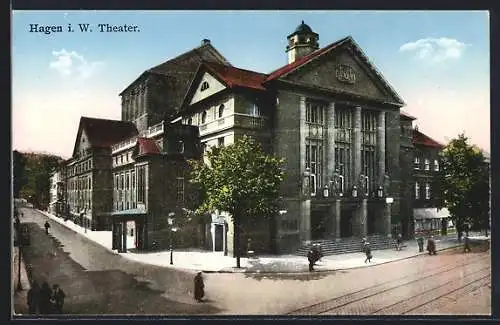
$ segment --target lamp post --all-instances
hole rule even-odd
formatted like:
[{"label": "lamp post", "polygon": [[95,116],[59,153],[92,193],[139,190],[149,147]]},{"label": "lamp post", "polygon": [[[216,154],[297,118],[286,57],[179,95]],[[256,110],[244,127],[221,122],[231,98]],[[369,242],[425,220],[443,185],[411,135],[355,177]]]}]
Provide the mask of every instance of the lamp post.
[{"label": "lamp post", "polygon": [[377,192],[377,194],[378,198],[382,198],[383,196],[383,190],[382,186],[379,186]]},{"label": "lamp post", "polygon": [[329,196],[329,189],[328,185],[325,184],[323,191],[323,196],[324,198],[328,198]]},{"label": "lamp post", "polygon": [[170,212],[167,219],[170,229],[170,265],[173,265],[173,242],[172,238],[173,236],[173,232],[177,230],[173,227],[173,225],[175,214],[174,212]]},{"label": "lamp post", "polygon": [[358,194],[357,186],[355,184],[352,189],[352,196],[353,198],[357,198]]}]

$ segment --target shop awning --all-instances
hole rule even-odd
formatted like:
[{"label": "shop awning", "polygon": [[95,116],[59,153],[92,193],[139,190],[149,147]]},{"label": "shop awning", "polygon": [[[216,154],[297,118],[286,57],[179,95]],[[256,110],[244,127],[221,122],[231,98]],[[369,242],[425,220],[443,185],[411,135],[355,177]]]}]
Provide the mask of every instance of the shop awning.
[{"label": "shop awning", "polygon": [[443,209],[431,208],[421,208],[417,209],[413,210],[415,220],[433,219],[437,219],[448,218],[450,215],[448,209],[444,208]]}]

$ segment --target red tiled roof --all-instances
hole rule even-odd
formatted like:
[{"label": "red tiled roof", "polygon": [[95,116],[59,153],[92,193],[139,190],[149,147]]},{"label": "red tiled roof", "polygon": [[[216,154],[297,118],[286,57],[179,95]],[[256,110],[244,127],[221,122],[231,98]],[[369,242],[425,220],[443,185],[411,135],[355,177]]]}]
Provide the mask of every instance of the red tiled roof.
[{"label": "red tiled roof", "polygon": [[414,130],[413,135],[413,144],[421,145],[431,147],[439,148],[443,148],[445,146],[443,145],[424,134],[417,130]]},{"label": "red tiled roof", "polygon": [[267,75],[258,72],[236,68],[234,67],[216,63],[212,62],[204,62],[205,66],[214,73],[226,83],[230,88],[235,87],[242,87],[255,89],[262,90],[266,90],[262,84],[266,80]]},{"label": "red tiled roof", "polygon": [[417,118],[413,116],[402,110],[400,110],[400,116],[408,119],[414,120]]},{"label": "red tiled roof", "polygon": [[308,62],[314,58],[342,44],[351,37],[346,37],[329,45],[323,48],[317,50],[313,52],[308,55],[302,57],[293,62],[286,65],[270,73],[268,77],[266,78],[265,82],[276,79],[289,72]]},{"label": "red tiled roof", "polygon": [[160,154],[160,151],[155,141],[152,139],[147,138],[139,137],[137,141],[139,150],[138,151],[138,155],[159,154]]},{"label": "red tiled roof", "polygon": [[94,147],[108,147],[134,135],[138,134],[136,127],[132,122],[85,117],[81,117],[80,123],[88,138],[90,143]]}]

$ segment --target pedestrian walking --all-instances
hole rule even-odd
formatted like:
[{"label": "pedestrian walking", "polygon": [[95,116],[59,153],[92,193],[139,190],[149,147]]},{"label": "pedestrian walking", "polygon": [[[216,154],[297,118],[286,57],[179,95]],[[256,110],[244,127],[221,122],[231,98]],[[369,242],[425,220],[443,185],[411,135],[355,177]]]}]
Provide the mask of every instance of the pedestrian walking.
[{"label": "pedestrian walking", "polygon": [[29,314],[37,314],[38,310],[40,292],[40,288],[36,280],[34,280],[31,285],[31,287],[28,291],[27,296],[27,303],[29,311]]},{"label": "pedestrian walking", "polygon": [[396,240],[396,250],[400,251],[401,250],[402,242],[402,235],[400,234],[398,234]]},{"label": "pedestrian walking", "polygon": [[53,287],[53,292],[51,298],[51,304],[53,308],[54,313],[58,314],[62,314],[63,307],[64,303],[64,300],[66,296],[64,292],[60,287],[58,284],[54,284]]},{"label": "pedestrian walking", "polygon": [[430,256],[431,255],[436,255],[436,246],[435,241],[432,235],[428,240],[427,243],[427,250]]},{"label": "pedestrian walking", "polygon": [[52,291],[48,283],[47,282],[43,282],[40,290],[39,303],[38,309],[39,309],[40,314],[47,314],[51,313],[51,302],[50,302],[52,295]]},{"label": "pedestrian walking", "polygon": [[48,221],[46,221],[44,225],[46,234],[48,234],[49,228],[51,227]]},{"label": "pedestrian walking", "polygon": [[311,273],[314,269],[315,258],[315,254],[312,248],[308,251],[308,252],[307,256],[309,264],[309,270]]},{"label": "pedestrian walking", "polygon": [[419,248],[419,252],[423,252],[424,243],[424,239],[423,237],[419,237],[417,240],[418,248]]},{"label": "pedestrian walking", "polygon": [[466,235],[464,238],[464,253],[469,252],[471,252],[470,244],[470,240],[468,236]]},{"label": "pedestrian walking", "polygon": [[365,262],[365,265],[367,262],[371,263],[372,255],[371,250],[370,243],[366,241],[364,244],[363,249],[365,253],[366,257]]},{"label": "pedestrian walking", "polygon": [[194,298],[199,302],[201,302],[203,297],[204,297],[204,281],[202,276],[202,272],[198,272],[194,279]]}]

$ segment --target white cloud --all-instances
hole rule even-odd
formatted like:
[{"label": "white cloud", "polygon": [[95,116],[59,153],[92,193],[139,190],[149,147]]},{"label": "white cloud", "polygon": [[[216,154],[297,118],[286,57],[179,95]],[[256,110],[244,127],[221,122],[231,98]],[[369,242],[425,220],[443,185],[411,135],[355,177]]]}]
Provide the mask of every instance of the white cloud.
[{"label": "white cloud", "polygon": [[443,37],[441,38],[428,38],[420,39],[414,42],[409,42],[402,45],[399,50],[402,52],[410,52],[414,53],[416,58],[434,63],[436,63],[451,59],[459,59],[468,45],[455,39]]},{"label": "white cloud", "polygon": [[76,76],[82,79],[88,79],[97,71],[99,67],[103,65],[103,62],[96,61],[90,62],[86,60],[83,56],[74,51],[68,52],[64,48],[59,51],[53,51],[52,53],[56,60],[50,62],[49,66],[57,71],[64,77],[72,76]]}]

